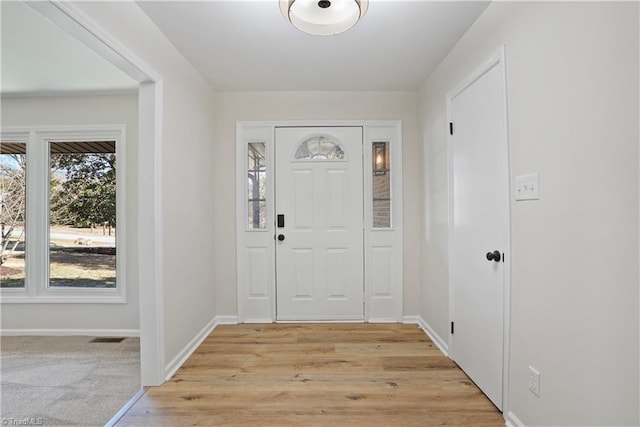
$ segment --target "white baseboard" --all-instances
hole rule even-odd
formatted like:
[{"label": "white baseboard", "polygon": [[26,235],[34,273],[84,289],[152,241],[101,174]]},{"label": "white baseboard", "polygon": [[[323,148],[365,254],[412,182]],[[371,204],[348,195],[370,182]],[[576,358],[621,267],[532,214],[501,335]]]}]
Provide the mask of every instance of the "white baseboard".
[{"label": "white baseboard", "polygon": [[526,427],[524,423],[513,413],[513,412],[509,411],[505,414],[504,413],[505,423],[506,427]]},{"label": "white baseboard", "polygon": [[249,319],[245,319],[242,323],[259,324],[269,324],[274,323],[274,320],[270,319],[250,318]]},{"label": "white baseboard", "polygon": [[421,316],[404,316],[402,322],[405,324],[417,324],[419,325],[422,320]]},{"label": "white baseboard", "polygon": [[398,319],[394,318],[371,318],[366,321],[369,323],[398,323]]},{"label": "white baseboard", "polygon": [[140,333],[139,329],[0,329],[0,336],[75,336],[110,337],[139,337]]},{"label": "white baseboard", "polygon": [[186,361],[214,329],[218,326],[224,324],[237,324],[237,316],[216,316],[199,332],[165,368],[165,380],[168,381]]},{"label": "white baseboard", "polygon": [[219,325],[233,325],[238,324],[238,317],[236,316],[217,316],[216,318],[218,326]]},{"label": "white baseboard", "polygon": [[445,356],[449,357],[448,350],[448,345],[424,320],[421,316],[405,316],[403,322],[410,324],[417,324]]}]

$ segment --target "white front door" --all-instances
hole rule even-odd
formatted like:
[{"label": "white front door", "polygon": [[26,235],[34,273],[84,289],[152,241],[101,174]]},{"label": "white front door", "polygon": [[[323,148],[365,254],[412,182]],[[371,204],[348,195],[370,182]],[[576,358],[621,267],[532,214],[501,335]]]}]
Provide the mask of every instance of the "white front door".
[{"label": "white front door", "polygon": [[363,214],[362,127],[288,127],[275,130],[276,262],[276,320],[364,320],[363,296],[364,290],[363,263]]},{"label": "white front door", "polygon": [[498,408],[502,409],[503,389],[504,296],[505,271],[504,254],[508,239],[508,204],[509,190],[504,77],[504,66],[501,60],[480,73],[473,82],[451,97],[450,111],[452,124],[452,222],[453,230],[451,269],[453,292],[452,334],[454,360],[482,390]]}]

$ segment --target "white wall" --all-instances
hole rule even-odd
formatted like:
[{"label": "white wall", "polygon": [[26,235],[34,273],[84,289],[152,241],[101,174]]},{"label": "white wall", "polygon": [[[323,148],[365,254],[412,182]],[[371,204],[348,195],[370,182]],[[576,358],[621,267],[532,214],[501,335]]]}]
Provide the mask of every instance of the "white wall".
[{"label": "white wall", "polygon": [[138,132],[137,109],[137,95],[126,95],[110,96],[75,96],[8,98],[2,98],[2,127],[15,126],[80,125],[125,124],[126,128],[127,188],[126,212],[127,234],[126,238],[127,254],[126,266],[127,300],[126,304],[4,304],[1,311],[2,329],[15,329],[61,330],[70,329],[137,330],[139,326],[139,299],[137,281],[137,211],[136,207],[137,191],[136,169]]},{"label": "white wall", "polygon": [[[167,364],[182,352],[189,343],[215,316],[216,298],[214,280],[214,203],[218,203],[218,210],[225,206],[215,194],[213,160],[216,154],[214,124],[214,90],[175,48],[134,2],[77,2],[76,6],[89,16],[97,25],[161,76],[164,89],[162,103],[162,150],[160,154],[162,167],[162,209],[163,227],[161,239],[163,250],[162,272],[164,283],[165,360]],[[140,162],[152,162],[153,158],[145,157]]]},{"label": "white wall", "polygon": [[288,120],[367,120],[403,120],[404,232],[405,237],[404,250],[404,315],[417,315],[419,311],[419,241],[414,237],[419,235],[421,198],[420,187],[420,157],[421,149],[417,134],[417,97],[415,92],[217,92],[216,134],[217,151],[212,165],[215,173],[214,190],[217,199],[225,203],[225,208],[216,209],[214,220],[216,224],[215,240],[217,244],[214,261],[215,281],[217,288],[217,310],[220,315],[237,315],[237,294],[235,229],[236,213],[234,208],[235,192],[235,121]]},{"label": "white wall", "polygon": [[[448,314],[447,269],[446,93],[500,46],[506,43],[512,176],[540,172],[541,198],[538,202],[512,202],[512,289],[510,410],[527,425],[639,425],[639,251],[638,247],[639,197],[639,110],[638,103],[639,49],[638,2],[493,2],[428,80],[420,91],[420,135],[424,142],[425,186],[425,232],[422,241],[424,263],[421,314],[435,331],[446,339]],[[541,372],[540,399],[528,391],[527,369],[530,364]]]}]

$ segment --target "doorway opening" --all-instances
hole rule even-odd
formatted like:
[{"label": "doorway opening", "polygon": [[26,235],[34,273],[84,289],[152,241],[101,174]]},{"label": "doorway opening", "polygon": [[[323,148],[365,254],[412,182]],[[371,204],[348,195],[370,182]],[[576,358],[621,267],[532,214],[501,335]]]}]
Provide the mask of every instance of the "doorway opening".
[{"label": "doorway opening", "polygon": [[306,321],[341,321],[398,322],[402,320],[402,148],[401,123],[394,121],[379,122],[316,122],[303,124],[282,122],[241,122],[237,124],[237,227],[238,321],[243,322]]},{"label": "doorway opening", "polygon": [[165,379],[164,319],[162,299],[163,289],[162,256],[162,211],[160,201],[162,179],[160,167],[162,160],[161,116],[163,87],[161,77],[136,56],[119,44],[102,29],[90,20],[81,8],[71,2],[29,2],[28,6],[50,21],[57,27],[106,60],[137,83],[138,105],[138,161],[136,168],[139,179],[136,217],[139,225],[137,235],[140,240],[149,244],[140,246],[137,254],[139,294],[144,296],[139,305],[140,315],[140,342],[141,386],[155,386],[163,383]]}]

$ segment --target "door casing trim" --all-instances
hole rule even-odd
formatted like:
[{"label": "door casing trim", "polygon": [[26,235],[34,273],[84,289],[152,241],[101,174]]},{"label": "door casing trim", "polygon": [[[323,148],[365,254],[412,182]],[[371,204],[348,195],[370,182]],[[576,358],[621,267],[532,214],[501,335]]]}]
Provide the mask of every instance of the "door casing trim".
[{"label": "door casing trim", "polygon": [[[274,172],[269,173],[269,165],[273,165],[273,158],[276,127],[363,127],[363,145],[364,237],[365,252],[364,267],[364,322],[401,322],[403,317],[403,222],[402,157],[402,122],[398,120],[381,121],[367,120],[352,121],[344,120],[320,121],[241,121],[236,123],[236,256],[238,321],[242,323],[271,323],[276,321],[275,283],[275,253],[273,204],[274,200]],[[266,158],[267,164],[267,230],[246,230],[246,147],[249,142],[265,142],[267,146]],[[391,141],[392,183],[392,229],[372,229],[371,212],[372,177],[371,146],[372,141]],[[388,289],[380,281],[379,275],[374,276],[372,269],[375,263],[373,258],[379,256],[389,256]],[[257,264],[263,273],[258,274]]]},{"label": "door casing trim", "polygon": [[60,28],[138,82],[138,181],[137,220],[139,224],[138,240],[148,243],[140,246],[138,251],[139,293],[145,297],[140,299],[140,340],[141,386],[156,386],[164,383],[165,371],[165,346],[163,248],[164,235],[163,204],[163,148],[163,108],[164,85],[162,76],[141,58],[112,36],[73,2],[58,0],[25,3]]}]

